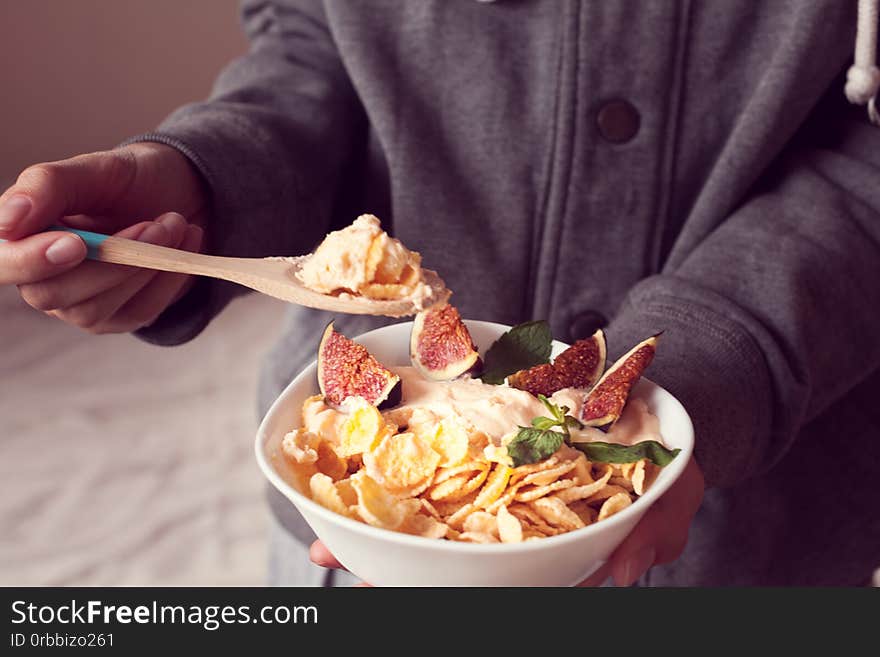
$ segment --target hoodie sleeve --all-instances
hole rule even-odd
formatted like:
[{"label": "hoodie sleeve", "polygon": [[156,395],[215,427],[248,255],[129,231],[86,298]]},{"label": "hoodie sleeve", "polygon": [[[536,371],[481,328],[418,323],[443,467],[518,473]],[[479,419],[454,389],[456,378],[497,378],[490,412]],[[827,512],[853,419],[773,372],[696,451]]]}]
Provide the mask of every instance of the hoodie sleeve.
[{"label": "hoodie sleeve", "polygon": [[[248,53],[230,64],[218,78],[209,100],[184,106],[169,116],[156,130],[125,142],[154,141],[175,147],[185,155],[200,173],[210,194],[211,210],[207,234],[211,254],[254,257],[308,253],[327,231],[335,189],[346,158],[355,147],[367,121],[340,58],[319,3],[309,0],[244,0],[241,19],[251,45]],[[136,333],[141,339],[158,344],[175,344],[194,338],[230,299],[246,290],[231,284],[200,279],[187,295],[163,313],[153,325]]]},{"label": "hoodie sleeve", "polygon": [[659,328],[667,328],[648,376],[675,394],[691,412],[697,434],[696,456],[710,485],[731,485],[770,468],[792,447],[800,428],[880,367],[880,312],[880,131],[866,121],[863,108],[849,108],[836,87],[757,187],[751,197],[674,267],[636,285],[609,329],[624,344],[634,343]]}]

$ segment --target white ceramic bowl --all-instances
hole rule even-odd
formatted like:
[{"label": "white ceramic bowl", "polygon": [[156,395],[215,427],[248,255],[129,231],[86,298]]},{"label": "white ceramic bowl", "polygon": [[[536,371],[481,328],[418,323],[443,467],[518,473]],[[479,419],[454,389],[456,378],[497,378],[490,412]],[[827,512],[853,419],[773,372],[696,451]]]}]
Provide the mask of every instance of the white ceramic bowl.
[{"label": "white ceramic bowl", "polygon": [[[666,446],[681,449],[681,453],[663,469],[645,494],[621,512],[587,527],[553,537],[516,544],[475,544],[429,539],[377,528],[341,516],[314,502],[300,491],[308,490],[308,482],[299,481],[281,453],[281,441],[285,434],[298,426],[302,401],[317,393],[316,364],[312,363],[291,382],[271,407],[258,430],[255,447],[258,464],[271,483],[295,505],[318,536],[345,567],[363,580],[375,585],[398,586],[569,586],[580,582],[600,566],[633,528],[647,510],[681,474],[693,450],[693,429],[690,419],[681,404],[671,394],[643,378],[631,393],[644,400],[658,418]],[[410,321],[371,331],[355,338],[385,365],[409,365]],[[482,354],[509,327],[481,321],[466,321],[468,329]],[[568,346],[554,341],[554,356]]]}]

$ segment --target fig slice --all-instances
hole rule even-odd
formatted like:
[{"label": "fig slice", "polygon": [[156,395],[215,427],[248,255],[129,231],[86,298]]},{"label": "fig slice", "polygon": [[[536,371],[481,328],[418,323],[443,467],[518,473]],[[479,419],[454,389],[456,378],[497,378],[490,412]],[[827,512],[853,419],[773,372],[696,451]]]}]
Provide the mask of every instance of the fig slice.
[{"label": "fig slice", "polygon": [[632,387],[640,378],[653,359],[660,333],[639,343],[615,362],[604,374],[586,396],[581,412],[581,421],[588,426],[601,427],[613,424],[620,416]]},{"label": "fig slice", "polygon": [[534,395],[542,394],[548,397],[562,388],[576,388],[591,389],[602,376],[606,357],[606,345],[604,333],[600,328],[589,338],[579,340],[557,356],[552,364],[541,364],[525,370],[521,370],[509,376],[507,380],[510,386],[527,391]]},{"label": "fig slice", "polygon": [[318,382],[325,401],[329,405],[339,407],[347,397],[360,397],[373,406],[394,405],[400,401],[400,378],[382,365],[368,351],[364,346],[335,331],[332,321],[324,331],[318,350],[317,368]]},{"label": "fig slice", "polygon": [[427,378],[434,380],[451,380],[471,370],[479,362],[479,354],[473,341],[456,308],[448,303],[421,311],[415,318],[411,334],[410,347],[411,362]]}]

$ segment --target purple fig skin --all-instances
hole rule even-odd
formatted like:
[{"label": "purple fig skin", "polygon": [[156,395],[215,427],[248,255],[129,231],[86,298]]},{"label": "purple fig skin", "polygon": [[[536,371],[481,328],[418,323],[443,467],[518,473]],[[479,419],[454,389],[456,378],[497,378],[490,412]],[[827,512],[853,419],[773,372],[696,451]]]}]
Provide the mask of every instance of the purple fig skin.
[{"label": "purple fig skin", "polygon": [[478,356],[473,366],[469,370],[465,372],[465,375],[469,375],[473,378],[477,378],[482,373],[484,368],[484,364],[481,357]]},{"label": "purple fig skin", "polygon": [[389,391],[387,398],[378,404],[378,410],[386,410],[397,406],[402,400],[402,396],[403,386],[402,381],[398,380],[394,387]]}]

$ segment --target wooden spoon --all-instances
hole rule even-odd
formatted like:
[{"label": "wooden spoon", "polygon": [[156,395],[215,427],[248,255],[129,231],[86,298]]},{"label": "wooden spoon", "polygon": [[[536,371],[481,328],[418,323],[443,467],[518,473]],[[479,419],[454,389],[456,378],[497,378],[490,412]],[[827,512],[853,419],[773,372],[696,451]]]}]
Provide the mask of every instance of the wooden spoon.
[{"label": "wooden spoon", "polygon": [[422,281],[429,290],[422,299],[406,298],[396,300],[377,300],[346,293],[337,295],[320,293],[305,287],[295,274],[311,255],[295,257],[253,258],[221,257],[190,252],[117,237],[63,227],[53,227],[50,229],[73,233],[81,237],[88,247],[88,258],[99,261],[170,272],[205,276],[230,281],[282,300],[317,309],[335,312],[403,317],[417,314],[420,310],[447,301],[451,293],[436,272],[422,268]]}]

